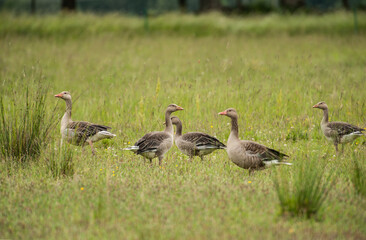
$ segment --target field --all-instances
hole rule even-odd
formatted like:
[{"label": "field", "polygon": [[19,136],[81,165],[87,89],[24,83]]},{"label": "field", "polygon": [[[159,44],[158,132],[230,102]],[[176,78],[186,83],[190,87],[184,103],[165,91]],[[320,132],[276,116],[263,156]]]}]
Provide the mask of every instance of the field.
[{"label": "field", "polygon": [[[366,137],[358,138],[354,143],[346,145],[344,153],[336,157],[334,146],[325,139],[320,130],[322,112],[311,107],[319,101],[326,101],[330,109],[331,121],[346,121],[366,128],[366,82],[365,78],[366,44],[365,31],[366,17],[360,13],[360,35],[353,34],[352,15],[343,14],[324,17],[341,27],[331,27],[319,20],[319,30],[313,31],[317,17],[293,16],[294,26],[280,28],[277,33],[259,22],[260,33],[246,34],[250,29],[212,34],[208,32],[201,36],[180,31],[155,29],[158,23],[151,22],[152,34],[131,30],[127,33],[100,30],[114,20],[123,22],[124,16],[75,16],[67,21],[74,34],[45,28],[48,20],[54,28],[63,28],[62,21],[57,18],[45,16],[35,19],[25,16],[16,17],[2,14],[1,20],[14,20],[14,25],[7,23],[0,27],[0,68],[1,84],[0,93],[6,110],[11,112],[15,102],[18,107],[24,106],[27,86],[30,96],[36,97],[39,87],[46,89],[46,115],[56,122],[39,157],[25,161],[3,157],[0,166],[0,239],[7,239],[366,239],[366,197],[357,193],[352,182],[355,161],[365,167]],[[174,146],[168,153],[160,167],[155,159],[153,167],[141,157],[120,149],[132,144],[147,132],[163,129],[164,111],[171,102],[183,106],[184,110],[174,114],[183,121],[183,132],[200,131],[213,135],[226,143],[230,132],[229,119],[216,113],[231,107],[236,108],[239,114],[240,139],[254,140],[288,154],[293,165],[259,171],[249,176],[248,171],[239,168],[229,160],[225,151],[215,151],[202,162],[198,157],[192,163]],[[314,171],[323,171],[335,179],[318,214],[310,219],[282,214],[273,180],[279,175],[288,176],[289,183],[303,166],[315,167]],[[93,157],[88,146],[83,149],[72,146],[72,174],[56,175],[50,170],[49,162],[60,147],[60,120],[65,110],[65,102],[52,96],[64,90],[70,91],[73,97],[73,120],[84,120],[111,126],[116,138],[96,143],[97,156]],[[257,16],[249,17],[250,27],[255,29]],[[273,26],[282,26],[283,21],[276,17]],[[312,24],[301,26],[303,18],[308,18]],[[93,21],[99,24],[92,33]],[[187,19],[187,26],[196,20]],[[139,26],[141,20],[131,19]],[[304,29],[298,33],[290,29]],[[27,27],[22,30],[22,22]]]}]

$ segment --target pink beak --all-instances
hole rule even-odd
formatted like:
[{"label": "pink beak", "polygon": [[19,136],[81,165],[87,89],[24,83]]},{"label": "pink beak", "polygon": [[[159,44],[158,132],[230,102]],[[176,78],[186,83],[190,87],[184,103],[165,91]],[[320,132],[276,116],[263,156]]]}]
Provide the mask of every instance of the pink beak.
[{"label": "pink beak", "polygon": [[60,98],[64,95],[61,93],[56,95],[53,97],[57,97]]},{"label": "pink beak", "polygon": [[226,115],[227,113],[227,111],[224,111],[217,114],[221,115]]},{"label": "pink beak", "polygon": [[177,106],[177,110],[183,110],[185,109],[179,106]]},{"label": "pink beak", "polygon": [[318,104],[317,104],[312,107],[314,108],[318,108]]}]

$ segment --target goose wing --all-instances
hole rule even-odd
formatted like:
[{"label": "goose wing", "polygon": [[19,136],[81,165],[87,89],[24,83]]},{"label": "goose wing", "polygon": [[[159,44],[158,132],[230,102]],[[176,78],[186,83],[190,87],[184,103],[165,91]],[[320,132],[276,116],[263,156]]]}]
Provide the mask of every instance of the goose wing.
[{"label": "goose wing", "polygon": [[140,148],[137,150],[137,154],[139,154],[145,152],[152,152],[157,150],[157,149],[164,140],[171,137],[172,136],[167,133],[163,132],[152,132],[146,134],[134,144]]},{"label": "goose wing", "polygon": [[288,157],[289,156],[285,154],[273,149],[267,147],[258,143],[250,141],[243,141],[242,144],[245,150],[247,155],[252,156],[256,156],[263,161],[281,160],[286,157]]},{"label": "goose wing", "polygon": [[75,122],[72,122],[67,125],[67,128],[73,131],[78,141],[84,141],[90,137],[94,135],[98,132],[102,131],[106,131],[111,128],[107,126],[106,126],[83,121],[79,121]]},{"label": "goose wing", "polygon": [[330,128],[330,129],[337,132],[339,136],[347,135],[355,132],[359,132],[361,133],[366,130],[364,129],[359,127],[348,123],[342,122],[331,122],[326,125]]},{"label": "goose wing", "polygon": [[197,148],[226,148],[226,146],[224,144],[214,137],[204,133],[196,132],[190,132],[192,133],[187,133],[182,136],[182,139],[186,141],[194,143]]}]

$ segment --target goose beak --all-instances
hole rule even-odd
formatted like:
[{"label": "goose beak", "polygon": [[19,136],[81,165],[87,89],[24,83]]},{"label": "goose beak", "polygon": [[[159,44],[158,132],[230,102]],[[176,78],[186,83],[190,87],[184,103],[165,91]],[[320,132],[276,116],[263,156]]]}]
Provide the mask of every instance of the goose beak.
[{"label": "goose beak", "polygon": [[179,106],[177,106],[177,110],[183,110],[185,109]]},{"label": "goose beak", "polygon": [[318,104],[316,104],[312,107],[314,108],[318,108]]},{"label": "goose beak", "polygon": [[63,95],[61,93],[56,95],[53,97],[62,98]]},{"label": "goose beak", "polygon": [[220,112],[217,114],[222,115],[226,115],[227,113],[227,111],[222,111],[224,112]]}]

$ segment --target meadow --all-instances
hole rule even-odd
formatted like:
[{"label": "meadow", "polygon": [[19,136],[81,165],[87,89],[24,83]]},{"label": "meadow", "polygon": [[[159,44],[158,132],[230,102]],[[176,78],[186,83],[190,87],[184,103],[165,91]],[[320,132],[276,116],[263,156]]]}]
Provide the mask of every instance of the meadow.
[{"label": "meadow", "polygon": [[[1,14],[0,37],[0,92],[4,116],[18,116],[16,112],[24,110],[28,102],[44,94],[44,118],[50,127],[49,136],[44,138],[40,153],[28,159],[2,156],[0,166],[0,239],[280,239],[366,239],[366,162],[366,137],[362,137],[347,145],[343,154],[336,156],[334,146],[325,139],[320,130],[322,112],[311,107],[319,101],[326,101],[330,109],[330,121],[346,121],[366,128],[366,91],[365,68],[366,58],[365,15],[359,14],[359,34],[353,34],[352,15],[343,13],[325,16],[295,16],[277,17],[261,21],[258,16],[250,16],[247,21],[220,16],[216,26],[211,20],[218,16],[184,17],[180,24],[187,27],[172,27],[179,17],[167,16],[151,20],[150,32],[143,32],[143,20],[114,15],[110,16],[77,15],[73,16],[40,16],[36,17]],[[215,136],[226,144],[230,131],[229,118],[217,114],[232,106],[239,112],[239,134],[241,138],[255,141],[288,154],[293,165],[259,171],[249,176],[248,171],[237,167],[229,160],[225,151],[216,151],[202,161],[196,157],[192,163],[174,146],[168,153],[160,167],[155,160],[152,166],[141,157],[120,149],[132,144],[147,132],[163,129],[164,111],[171,102],[183,106],[184,110],[174,114],[183,121],[183,132],[200,131]],[[311,174],[318,173],[319,182],[326,181],[330,176],[332,183],[323,190],[329,192],[317,214],[310,217],[292,215],[283,211],[276,189],[276,178],[296,186],[298,173]],[[65,102],[53,96],[65,90],[70,91],[73,97],[73,120],[84,120],[110,126],[117,137],[111,140],[104,140],[95,144],[97,155],[93,157],[87,145],[83,151],[80,147],[68,146],[66,158],[60,147],[60,120],[65,110]],[[131,29],[117,28],[126,21]],[[212,25],[224,29],[218,35],[215,27],[205,28]],[[201,28],[209,30],[203,34],[197,34]],[[67,158],[66,168],[59,166]],[[234,26],[228,30],[224,26]]]}]

